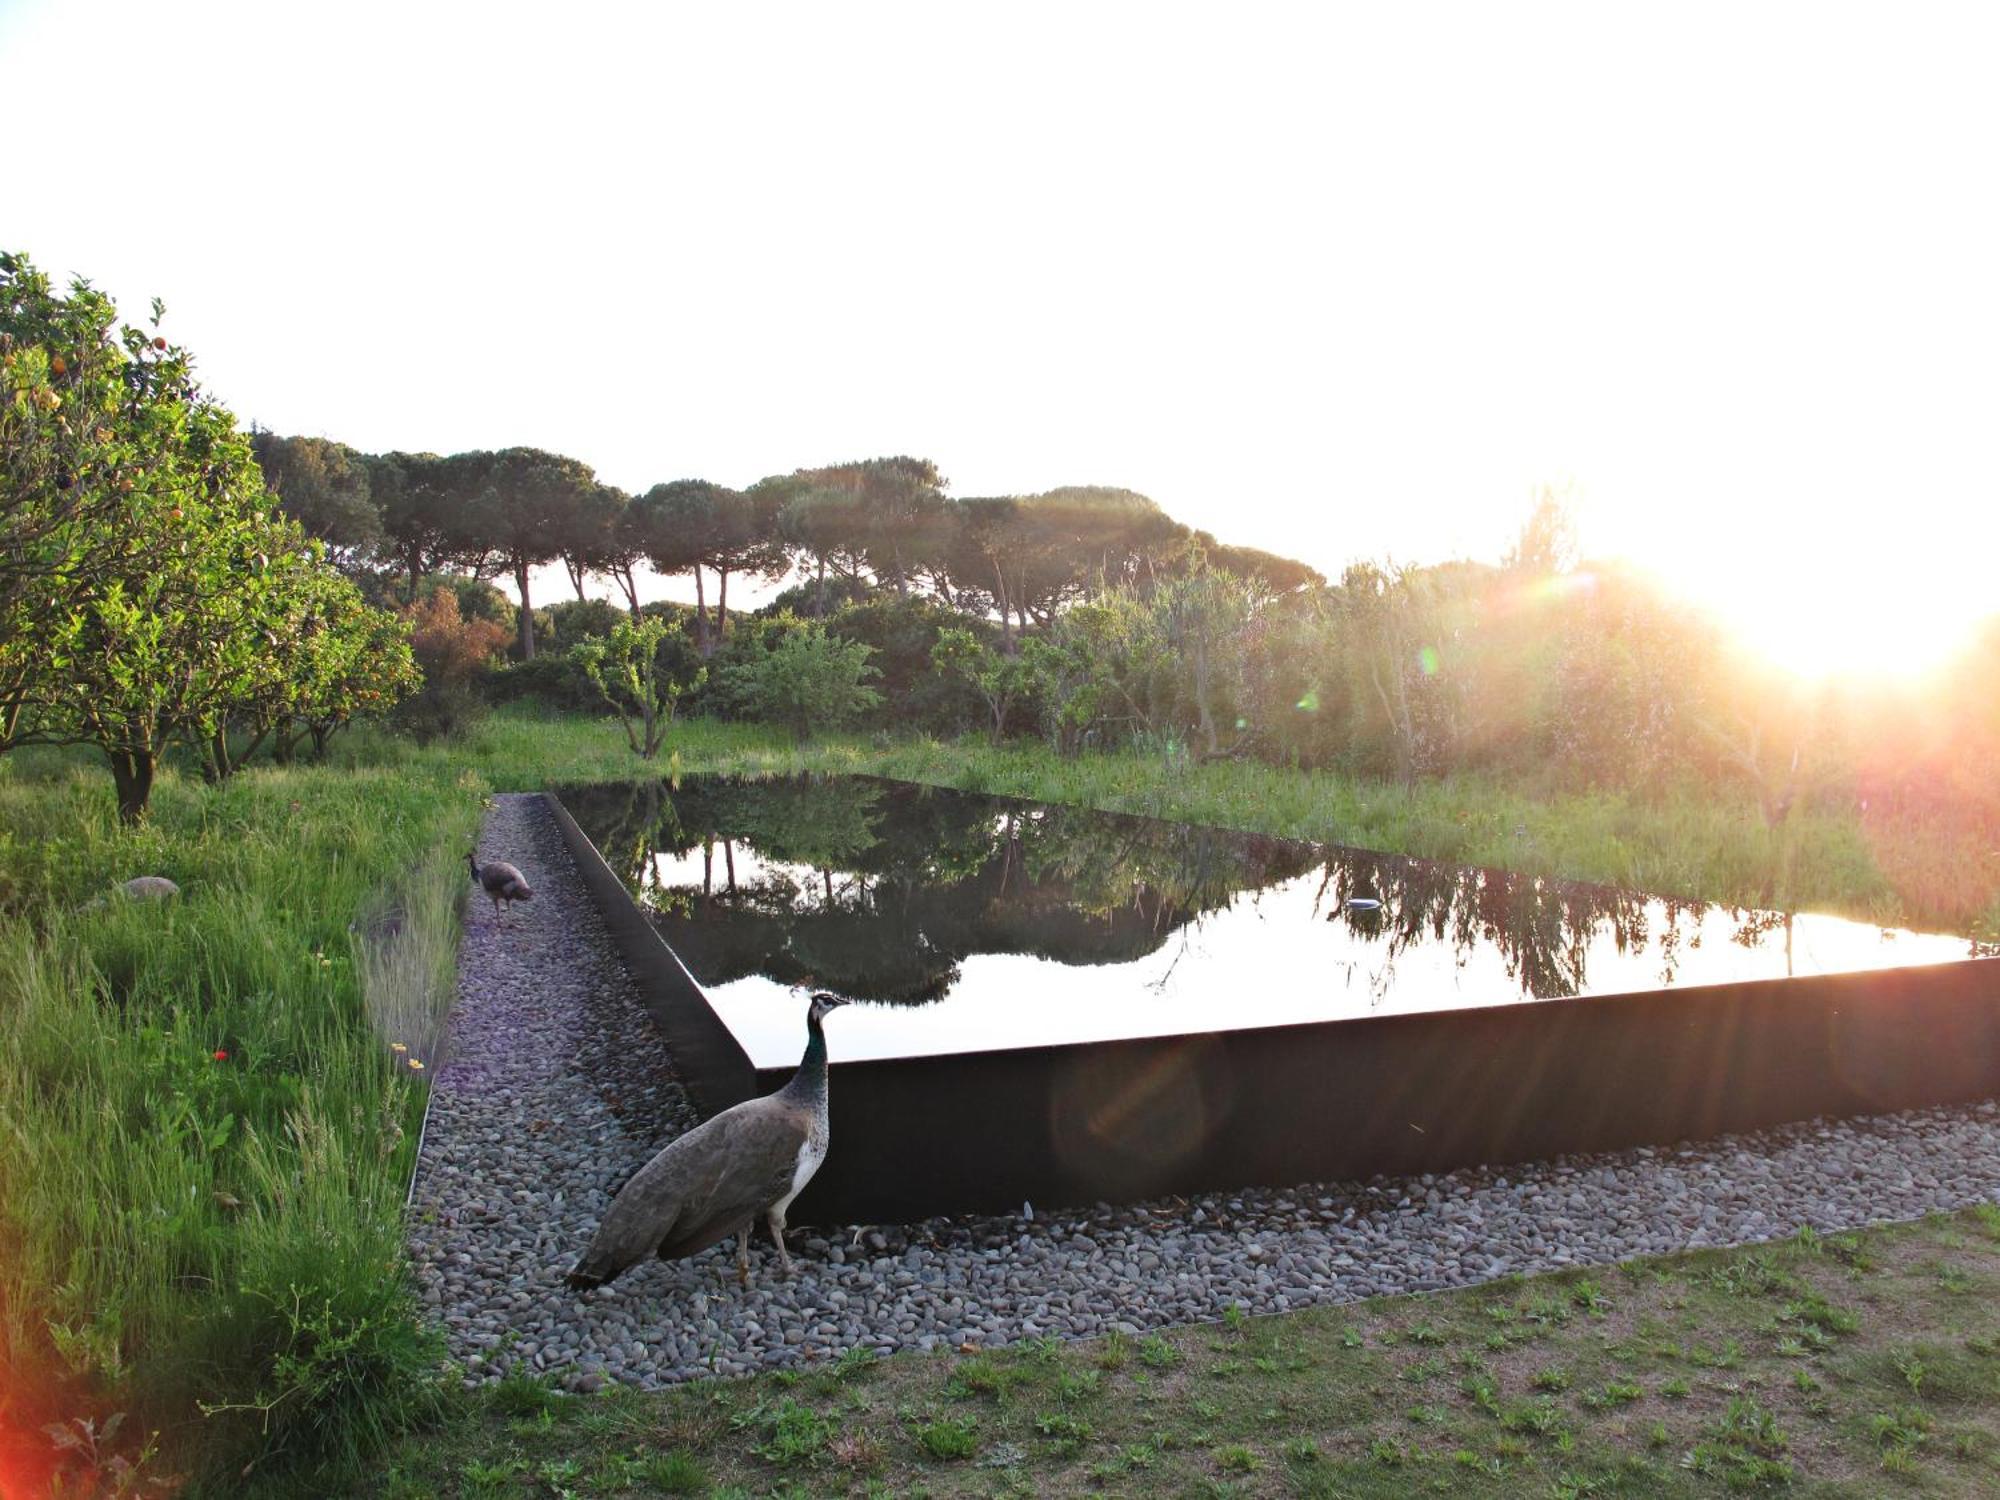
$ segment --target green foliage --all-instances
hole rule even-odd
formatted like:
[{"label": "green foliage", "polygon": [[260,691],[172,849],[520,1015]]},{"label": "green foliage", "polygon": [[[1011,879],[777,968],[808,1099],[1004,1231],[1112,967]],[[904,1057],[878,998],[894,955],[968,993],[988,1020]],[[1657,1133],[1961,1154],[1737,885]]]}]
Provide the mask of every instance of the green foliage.
[{"label": "green foliage", "polygon": [[[107,1395],[131,1413],[129,1429],[162,1431],[173,1466],[235,1484],[243,1467],[339,1470],[385,1437],[438,1411],[437,1337],[419,1322],[403,1255],[401,1216],[424,1085],[399,1057],[429,1058],[450,994],[463,866],[452,859],[477,825],[479,790],[442,765],[433,773],[265,769],[208,789],[169,775],[147,826],[122,831],[76,775],[0,779],[0,824],[20,838],[0,842],[0,875],[30,901],[0,922],[0,1174],[11,1186],[0,1202],[0,1369],[88,1408]],[[186,894],[172,908],[88,901],[136,867],[170,870]]]},{"label": "green foliage", "polygon": [[156,332],[163,308],[154,303],[154,332],[119,325],[112,299],[78,279],[64,297],[24,255],[0,253],[0,537],[0,704],[9,714],[0,724],[0,743],[12,729],[13,700],[30,665],[21,661],[19,632],[25,624],[62,615],[90,590],[129,567],[129,543],[116,519],[129,510],[150,520],[190,488],[190,460],[216,427],[213,412],[195,397],[189,355]]},{"label": "green foliage", "polygon": [[917,1425],[913,1433],[918,1444],[931,1458],[943,1461],[960,1461],[971,1458],[978,1449],[976,1424],[972,1419],[948,1417]]},{"label": "green foliage", "polygon": [[936,669],[933,653],[944,632],[955,629],[982,638],[997,637],[997,631],[985,621],[974,620],[934,599],[916,594],[901,596],[883,590],[857,604],[840,609],[828,620],[828,633],[836,638],[862,642],[873,651],[868,661],[881,674],[875,685],[882,695],[882,718],[895,726],[948,737],[978,727],[987,716],[979,691],[960,677]]},{"label": "green foliage", "polygon": [[787,1396],[771,1402],[761,1401],[747,1411],[737,1413],[731,1420],[733,1426],[750,1429],[762,1439],[756,1449],[757,1454],[772,1464],[789,1465],[813,1460],[821,1454],[838,1429],[836,1421],[812,1407]]},{"label": "green foliage", "polygon": [[1087,744],[1103,744],[1154,730],[1164,683],[1171,669],[1169,649],[1154,616],[1134,595],[1115,590],[1094,601],[1078,604],[1062,612],[1043,632],[1022,642],[1021,655],[1042,710],[1045,737],[1060,753],[1073,754]]},{"label": "green foliage", "polygon": [[233,721],[246,720],[259,737],[282,725],[305,724],[318,743],[356,712],[384,710],[411,685],[409,659],[392,621],[366,608],[295,522],[272,511],[248,437],[193,384],[187,356],[160,337],[127,327],[113,337],[113,305],[81,282],[64,299],[21,256],[0,257],[0,434],[9,485],[0,524],[0,749],[33,742],[89,744],[103,752],[115,777],[121,818],[133,823],[145,814],[159,757],[177,738],[203,745],[218,776],[231,769],[225,734]]},{"label": "green foliage", "polygon": [[343,566],[353,565],[370,552],[381,537],[381,512],[370,495],[369,466],[364,456],[338,442],[311,436],[286,437],[254,428],[251,434],[252,449],[268,490],[285,514],[298,522],[309,537],[321,541]]},{"label": "green foliage", "polygon": [[523,660],[532,659],[536,651],[529,577],[534,566],[554,560],[576,541],[580,512],[592,503],[600,489],[590,467],[576,460],[534,448],[516,447],[493,452],[460,454],[451,460],[454,494],[465,511],[460,524],[471,542],[511,572],[518,593],[517,632],[518,653]]},{"label": "green foliage", "polygon": [[[693,573],[697,586],[696,641],[705,658],[727,633],[727,580],[733,572],[778,577],[789,567],[789,557],[777,533],[776,509],[781,497],[769,489],[748,494],[702,480],[682,480],[655,486],[634,502],[634,525],[645,556],[661,574]],[[719,575],[714,631],[711,635],[700,571],[707,566]]]},{"label": "green foliage", "polygon": [[621,621],[630,618],[629,612],[608,601],[594,599],[563,600],[537,612],[537,631],[548,647],[566,652],[573,646],[585,640],[608,636]]},{"label": "green foliage", "polygon": [[938,631],[929,659],[938,673],[967,681],[984,702],[989,720],[988,729],[991,740],[998,744],[1017,705],[1037,688],[1037,669],[1034,659],[1005,655],[979,639],[971,629],[948,627]]},{"label": "green foliage", "polygon": [[724,668],[732,688],[753,714],[790,728],[801,745],[817,731],[841,727],[880,702],[880,694],[867,684],[878,673],[869,663],[871,648],[860,642],[836,639],[816,622],[789,633],[775,646],[752,661]]},{"label": "green foliage", "polygon": [[571,648],[570,659],[618,715],[632,750],[646,759],[654,758],[672,722],[679,698],[706,681],[706,668],[697,668],[687,676],[676,675],[672,653],[666,649],[669,636],[678,635],[678,627],[657,618],[621,619],[606,636],[588,638]]}]

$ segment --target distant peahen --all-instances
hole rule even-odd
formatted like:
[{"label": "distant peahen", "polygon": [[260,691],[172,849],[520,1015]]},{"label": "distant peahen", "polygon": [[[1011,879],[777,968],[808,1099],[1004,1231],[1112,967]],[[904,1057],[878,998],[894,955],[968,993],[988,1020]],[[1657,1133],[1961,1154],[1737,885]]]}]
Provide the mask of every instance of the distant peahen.
[{"label": "distant peahen", "polygon": [[484,864],[479,863],[472,852],[466,855],[472,878],[493,901],[497,919],[502,902],[526,901],[532,899],[533,891],[519,870],[509,863],[495,861]]},{"label": "distant peahen", "polygon": [[814,993],[808,1011],[808,1043],[799,1069],[780,1091],[731,1106],[665,1146],[618,1191],[588,1249],[566,1277],[578,1289],[601,1286],[648,1256],[671,1259],[691,1256],[740,1231],[739,1277],[748,1286],[750,1241],[756,1218],[764,1217],[786,1276],[792,1272],[784,1237],[786,1208],[813,1176],[826,1155],[829,1139],[826,1041],[821,1023],[827,1012],[846,1002],[830,994]]}]

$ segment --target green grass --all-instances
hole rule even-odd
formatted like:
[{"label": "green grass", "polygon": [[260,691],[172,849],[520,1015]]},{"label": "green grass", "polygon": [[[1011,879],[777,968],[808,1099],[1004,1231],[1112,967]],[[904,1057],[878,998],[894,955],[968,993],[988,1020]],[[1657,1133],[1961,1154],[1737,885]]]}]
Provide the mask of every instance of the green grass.
[{"label": "green grass", "polygon": [[[1917,926],[1953,923],[1881,873],[1934,861],[1947,836],[1918,828],[1889,859],[1851,813],[1812,808],[1774,836],[1742,797],[1694,788],[1546,796],[1467,776],[1407,788],[1261,766],[1121,753],[1059,758],[1042,747],[849,736],[802,747],[759,725],[679,725],[661,762],[633,758],[614,722],[498,711],[464,741],[423,749],[375,730],[343,736],[328,767],[252,768],[218,788],[169,767],[143,828],[115,824],[107,775],[85,755],[43,751],[0,757],[0,1359],[0,1441],[53,1420],[103,1423],[122,1411],[128,1449],[159,1432],[156,1468],[236,1492],[247,1482],[333,1472],[436,1409],[438,1345],[417,1320],[402,1266],[400,1213],[425,1083],[449,989],[464,885],[458,865],[490,792],[688,770],[854,770],[1746,903],[1775,900]],[[886,1455],[962,1444],[956,1423],[973,1422],[981,1462],[996,1448],[988,1407],[1029,1425],[1018,1441],[1102,1455],[1103,1425],[1080,1386],[1045,1382],[1047,1405],[1014,1383],[1011,1364],[982,1391],[973,1375],[940,1400],[976,1404],[875,1433],[789,1427],[757,1438],[809,1468],[840,1452]],[[1108,1389],[1145,1377],[1156,1393],[1188,1383],[1185,1346],[1151,1339],[1097,1351]],[[1807,1304],[1782,1321],[1787,1359],[1821,1359],[1845,1337]],[[141,872],[171,875],[187,894],[166,908],[97,901],[117,881]],[[1267,1486],[1301,1465],[1243,1436],[1258,1466],[1217,1466],[1214,1484]],[[1593,1396],[1607,1413],[1635,1406],[1617,1378],[1578,1366],[1561,1402]],[[1980,1282],[1954,1262],[1922,1280],[1922,1296],[1957,1305]],[[1983,916],[1957,925],[2000,936],[1990,891]],[[1135,1467],[1151,1438],[1139,1431],[1116,1462]],[[1705,1339],[1711,1369],[1729,1368],[1726,1341]],[[687,1445],[704,1474],[719,1455]],[[1420,1392],[1396,1410],[1438,1405]]]},{"label": "green grass", "polygon": [[[403,1442],[368,1491],[387,1500],[549,1495],[548,1465],[561,1464],[572,1495],[1070,1495],[1112,1493],[1482,1497],[1787,1495],[1860,1498],[1902,1493],[1974,1497],[2000,1491],[2000,1301],[1926,1301],[1940,1261],[1976,1279],[2000,1276],[2000,1246],[1971,1213],[1858,1233],[1855,1260],[1830,1255],[1811,1235],[1781,1245],[1660,1257],[1586,1275],[1575,1272],[1149,1335],[1142,1344],[1169,1357],[1110,1357],[1111,1339],[880,1358],[861,1384],[838,1377],[837,1365],[643,1394],[615,1387],[594,1398],[557,1400],[546,1422],[522,1426],[517,1395],[468,1397],[441,1432]],[[1840,1330],[1825,1348],[1787,1356],[1777,1344],[1802,1305]],[[643,1464],[671,1462],[701,1488],[676,1490],[636,1477]]]},{"label": "green grass", "polygon": [[[696,721],[678,726],[662,759],[649,765],[630,754],[614,721],[544,715],[520,708],[495,712],[464,742],[423,750],[379,732],[360,732],[337,742],[336,761],[361,767],[470,771],[495,790],[534,790],[555,782],[629,779],[650,770],[857,771],[973,790],[1126,811],[1560,877],[1613,883],[1665,895],[1749,905],[1781,905],[2000,940],[2000,891],[1946,888],[1919,873],[1956,857],[1955,831],[1921,826],[1898,829],[1893,849],[1851,809],[1831,804],[1799,808],[1780,831],[1766,829],[1752,800],[1732,786],[1685,785],[1566,793],[1525,788],[1470,774],[1404,785],[1229,760],[1197,766],[1182,758],[1122,751],[1060,756],[1039,743],[832,735],[801,748],[767,726]],[[1883,873],[1890,868],[1914,873],[1899,886]]]},{"label": "green grass", "polygon": [[[399,1220],[425,1087],[408,1060],[432,1057],[454,962],[462,869],[451,858],[478,825],[480,788],[424,769],[257,772],[217,788],[168,777],[145,829],[117,828],[98,772],[47,759],[0,778],[0,863],[9,897],[0,920],[0,1217],[0,1356],[9,1375],[5,1425],[32,1430],[42,1418],[125,1411],[127,1432],[161,1431],[162,1468],[339,1462],[435,1406],[436,1339],[413,1318]],[[171,875],[185,894],[169,906],[95,900],[117,881],[140,872]]]}]

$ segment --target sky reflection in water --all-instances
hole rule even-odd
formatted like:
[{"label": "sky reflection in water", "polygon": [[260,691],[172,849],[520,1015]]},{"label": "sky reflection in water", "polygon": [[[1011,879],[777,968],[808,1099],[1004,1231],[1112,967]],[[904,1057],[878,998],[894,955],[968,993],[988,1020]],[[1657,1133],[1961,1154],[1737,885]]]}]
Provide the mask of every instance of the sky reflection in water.
[{"label": "sky reflection in water", "polygon": [[835,1059],[856,1060],[1218,1030],[1949,961],[1973,954],[1966,939],[1899,932],[1833,917],[1751,911],[1268,837],[856,776],[714,777],[561,789],[562,801],[642,903],[759,1068],[792,1064],[803,1047],[802,987],[825,988],[864,1002],[840,1013]]}]

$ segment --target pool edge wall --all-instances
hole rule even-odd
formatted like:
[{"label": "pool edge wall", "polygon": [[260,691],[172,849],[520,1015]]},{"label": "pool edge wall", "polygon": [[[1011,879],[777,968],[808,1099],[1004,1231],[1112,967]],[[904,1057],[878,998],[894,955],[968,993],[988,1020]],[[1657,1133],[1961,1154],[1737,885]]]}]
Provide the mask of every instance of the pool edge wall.
[{"label": "pool edge wall", "polygon": [[[1177,1036],[841,1064],[838,1015],[830,1018],[832,1150],[787,1216],[795,1223],[882,1223],[964,1212],[1018,1212],[1024,1201],[1049,1206],[1452,1169],[1687,1140],[1812,1118],[1966,1103],[2000,1093],[2000,959]],[[553,794],[548,794],[580,869],[673,1051],[678,1072],[704,1114],[784,1083],[792,1068],[755,1070],[688,973]]]}]

